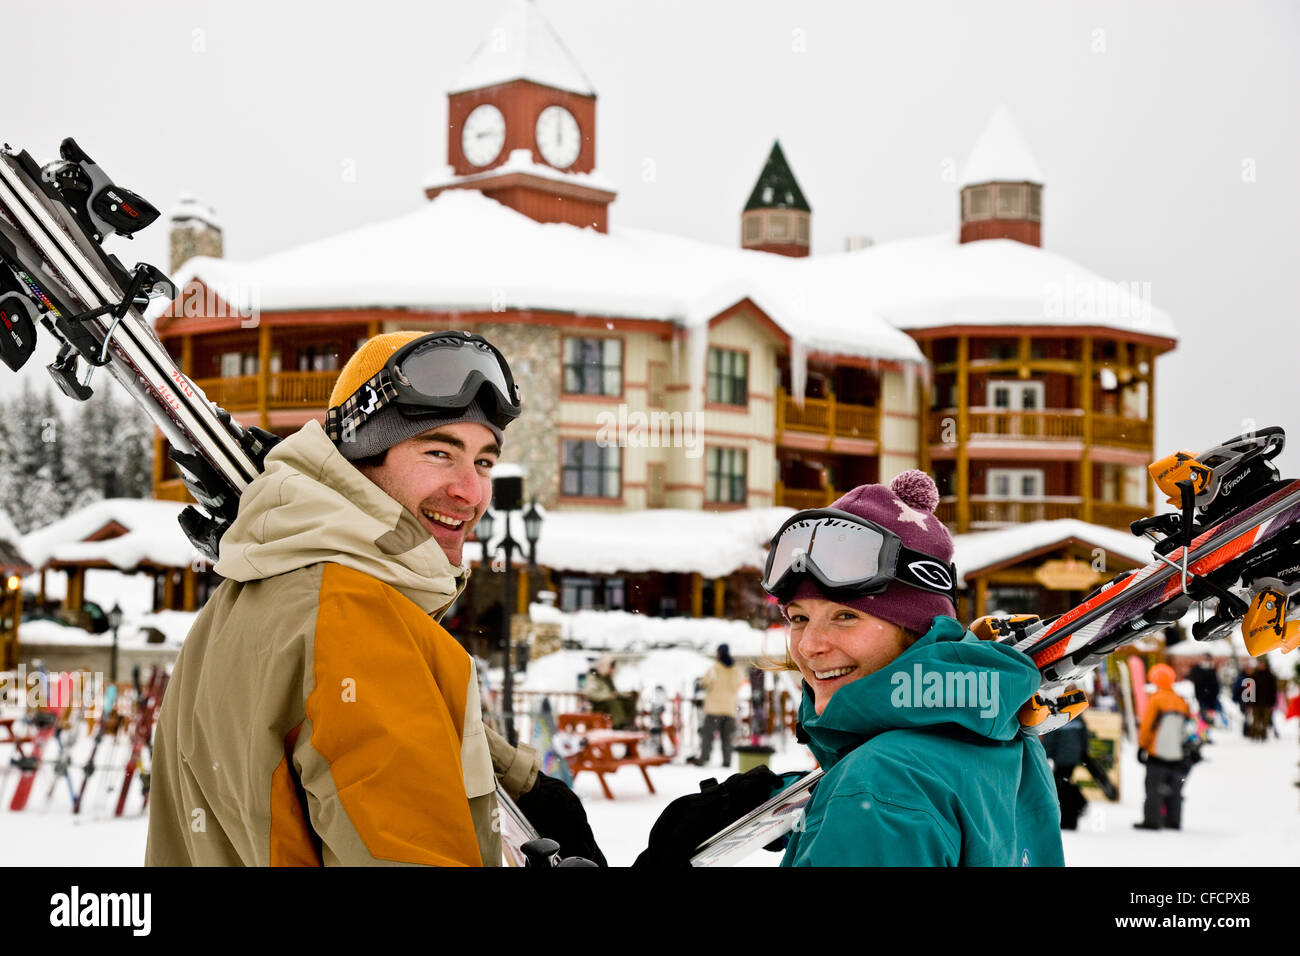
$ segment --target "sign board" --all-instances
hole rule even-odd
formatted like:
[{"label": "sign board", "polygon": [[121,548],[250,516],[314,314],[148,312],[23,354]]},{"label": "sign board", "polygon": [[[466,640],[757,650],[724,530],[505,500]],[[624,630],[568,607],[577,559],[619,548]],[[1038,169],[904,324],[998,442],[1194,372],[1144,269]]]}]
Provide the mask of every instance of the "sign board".
[{"label": "sign board", "polygon": [[1047,561],[1034,572],[1035,579],[1046,588],[1052,590],[1060,590],[1083,591],[1091,589],[1103,580],[1104,575],[1093,569],[1089,563],[1073,558]]}]

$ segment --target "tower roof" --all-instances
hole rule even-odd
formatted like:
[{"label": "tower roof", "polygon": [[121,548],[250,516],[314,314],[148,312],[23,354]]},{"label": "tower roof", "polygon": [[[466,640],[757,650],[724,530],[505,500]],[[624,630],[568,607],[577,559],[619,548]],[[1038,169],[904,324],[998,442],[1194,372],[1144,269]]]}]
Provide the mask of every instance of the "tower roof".
[{"label": "tower roof", "polygon": [[475,52],[448,92],[453,93],[491,86],[515,80],[529,80],[542,85],[594,97],[595,90],[572,55],[532,0],[507,0],[505,7],[488,36]]},{"label": "tower roof", "polygon": [[779,141],[775,141],[761,174],[745,206],[745,211],[768,208],[786,208],[812,212],[782,152]]},{"label": "tower roof", "polygon": [[1012,120],[1009,110],[1003,105],[998,105],[976,142],[961,176],[960,186],[989,182],[1033,182],[1041,185],[1044,181],[1041,171]]}]

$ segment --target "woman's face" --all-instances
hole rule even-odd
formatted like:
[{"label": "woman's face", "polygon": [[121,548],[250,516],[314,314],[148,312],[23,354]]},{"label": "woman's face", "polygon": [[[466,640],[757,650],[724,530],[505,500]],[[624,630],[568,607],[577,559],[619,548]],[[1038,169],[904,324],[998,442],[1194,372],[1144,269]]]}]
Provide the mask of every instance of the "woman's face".
[{"label": "woman's face", "polygon": [[836,690],[886,666],[899,656],[908,646],[909,633],[899,626],[833,601],[817,598],[793,600],[786,609],[791,623],[789,643],[790,653],[803,678],[813,690],[815,712],[820,715]]}]

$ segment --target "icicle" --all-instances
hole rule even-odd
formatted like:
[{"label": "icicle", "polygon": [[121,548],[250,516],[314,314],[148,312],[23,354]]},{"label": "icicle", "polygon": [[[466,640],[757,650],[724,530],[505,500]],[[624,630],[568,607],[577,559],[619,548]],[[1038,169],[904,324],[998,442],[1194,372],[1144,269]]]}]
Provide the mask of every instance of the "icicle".
[{"label": "icicle", "polygon": [[797,406],[802,409],[806,395],[807,373],[807,348],[801,340],[791,337],[790,356],[791,395]]}]

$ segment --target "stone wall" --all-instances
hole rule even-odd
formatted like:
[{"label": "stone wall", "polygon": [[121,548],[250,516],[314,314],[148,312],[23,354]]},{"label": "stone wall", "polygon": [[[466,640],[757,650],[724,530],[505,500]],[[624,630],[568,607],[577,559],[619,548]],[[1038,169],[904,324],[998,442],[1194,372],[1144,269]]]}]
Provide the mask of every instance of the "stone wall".
[{"label": "stone wall", "polygon": [[557,426],[559,415],[562,363],[560,330],[554,326],[520,323],[486,324],[475,326],[473,331],[483,336],[502,352],[509,363],[521,395],[522,413],[506,432],[502,461],[522,464],[526,468],[525,499],[535,496],[543,507],[553,507],[559,492],[559,450]]}]

